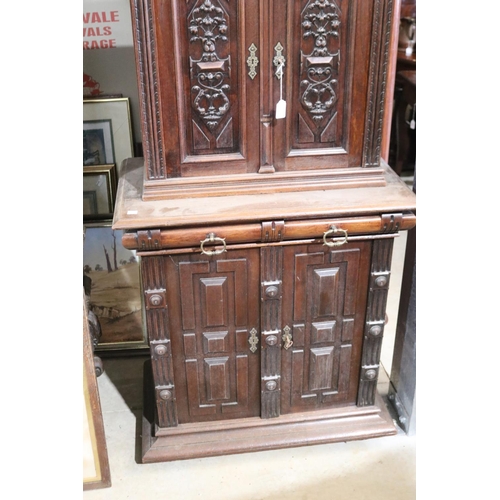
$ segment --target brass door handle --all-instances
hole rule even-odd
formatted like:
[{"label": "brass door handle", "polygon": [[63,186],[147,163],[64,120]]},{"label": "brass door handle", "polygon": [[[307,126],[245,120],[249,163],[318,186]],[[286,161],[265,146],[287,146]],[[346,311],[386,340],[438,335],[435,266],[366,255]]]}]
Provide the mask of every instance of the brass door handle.
[{"label": "brass door handle", "polygon": [[[324,245],[331,247],[340,246],[348,242],[348,234],[346,230],[339,228],[338,228],[334,225],[332,225],[329,230],[326,231],[323,236]],[[344,239],[339,241],[328,241],[326,240],[327,236],[334,234],[338,234],[336,233],[341,233],[344,235]]]},{"label": "brass door handle", "polygon": [[[200,248],[202,253],[209,256],[216,255],[226,252],[226,246],[225,239],[215,236],[215,233],[209,233],[205,239],[200,242]],[[213,250],[205,250],[203,246],[207,243],[214,243],[217,242],[221,242],[223,245],[223,249]]]}]

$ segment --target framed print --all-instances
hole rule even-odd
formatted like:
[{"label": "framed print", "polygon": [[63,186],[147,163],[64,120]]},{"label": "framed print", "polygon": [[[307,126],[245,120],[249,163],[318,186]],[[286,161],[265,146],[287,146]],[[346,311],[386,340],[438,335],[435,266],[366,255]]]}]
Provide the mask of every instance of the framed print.
[{"label": "framed print", "polygon": [[83,220],[88,221],[112,218],[113,214],[116,192],[117,182],[115,164],[109,165],[101,165],[90,167],[83,167]]},{"label": "framed print", "polygon": [[[101,164],[116,163],[118,176],[122,161],[134,156],[132,127],[129,98],[125,97],[115,98],[83,99],[84,148],[84,166],[86,157],[88,162],[94,161],[92,156],[97,151],[104,151],[105,159]],[[109,146],[112,150],[112,155],[108,159]],[[86,165],[94,165],[99,164],[94,162]],[[109,138],[108,135],[108,125],[109,127]]]},{"label": "framed print", "polygon": [[83,419],[83,491],[111,487],[111,478],[104,425],[95,370],[94,359],[88,321],[88,313],[85,302],[85,297],[83,297]]},{"label": "framed print", "polygon": [[101,335],[95,351],[131,349],[140,349],[148,347],[146,332],[143,319],[141,282],[140,275],[140,262],[136,252],[124,248],[121,242],[123,230],[112,230],[111,221],[105,221],[98,223],[84,223],[83,272],[91,281],[89,308],[98,318],[101,330]]},{"label": "framed print", "polygon": [[96,120],[92,121],[83,121],[83,166],[109,164],[114,163],[114,151],[111,124],[111,120]]}]

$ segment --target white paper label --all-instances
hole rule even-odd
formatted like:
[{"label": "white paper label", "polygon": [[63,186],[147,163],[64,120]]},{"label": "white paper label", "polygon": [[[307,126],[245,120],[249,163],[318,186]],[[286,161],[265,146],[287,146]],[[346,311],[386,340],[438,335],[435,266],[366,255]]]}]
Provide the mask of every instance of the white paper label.
[{"label": "white paper label", "polygon": [[286,117],[286,101],[282,99],[280,99],[277,104],[276,107],[275,119],[282,119]]}]

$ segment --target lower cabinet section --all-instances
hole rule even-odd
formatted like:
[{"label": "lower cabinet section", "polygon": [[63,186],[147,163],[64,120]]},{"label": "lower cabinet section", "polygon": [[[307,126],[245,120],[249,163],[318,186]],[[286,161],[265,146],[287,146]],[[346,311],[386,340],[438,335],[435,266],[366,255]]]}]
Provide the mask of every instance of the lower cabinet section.
[{"label": "lower cabinet section", "polygon": [[376,388],[384,323],[393,239],[387,236],[329,246],[317,243],[264,244],[231,249],[220,253],[142,252],[142,275],[151,360],[145,371],[145,390],[148,409],[144,417],[144,461],[161,461],[354,439],[395,433],[395,429],[383,406],[377,405]]},{"label": "lower cabinet section", "polygon": [[301,446],[341,442],[393,435],[397,432],[391,417],[378,393],[373,405],[362,407],[353,405],[321,410],[283,415],[278,418],[266,419],[258,417],[236,419],[228,421],[181,424],[176,427],[161,428],[156,424],[154,390],[150,362],[146,362],[144,374],[144,409],[142,427],[142,463],[161,462],[268,450]]}]

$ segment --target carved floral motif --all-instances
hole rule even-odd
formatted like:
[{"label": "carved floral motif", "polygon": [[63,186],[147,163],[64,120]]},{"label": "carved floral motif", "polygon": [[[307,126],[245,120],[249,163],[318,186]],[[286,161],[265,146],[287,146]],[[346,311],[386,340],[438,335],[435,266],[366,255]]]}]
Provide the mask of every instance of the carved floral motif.
[{"label": "carved floral motif", "polygon": [[338,71],[338,64],[340,57],[340,50],[333,52],[331,40],[339,38],[340,16],[340,11],[335,2],[327,0],[310,0],[303,11],[302,17],[303,39],[313,38],[314,48],[308,56],[301,52],[302,64],[301,78],[302,76],[301,86],[304,90],[300,99],[302,105],[309,114],[318,127],[324,125],[323,120],[333,107],[337,100],[336,87],[338,82],[335,76]]},{"label": "carved floral motif", "polygon": [[202,52],[201,59],[195,60],[190,56],[191,79],[194,84],[191,89],[194,95],[192,102],[194,108],[210,130],[214,130],[228,111],[230,107],[230,102],[227,94],[230,90],[229,80],[230,66],[230,58],[220,58],[217,52],[217,42],[228,43],[228,23],[225,11],[209,0],[204,0],[201,5],[193,10],[190,16],[188,31],[190,35],[189,42],[201,44]]}]

